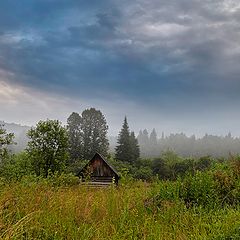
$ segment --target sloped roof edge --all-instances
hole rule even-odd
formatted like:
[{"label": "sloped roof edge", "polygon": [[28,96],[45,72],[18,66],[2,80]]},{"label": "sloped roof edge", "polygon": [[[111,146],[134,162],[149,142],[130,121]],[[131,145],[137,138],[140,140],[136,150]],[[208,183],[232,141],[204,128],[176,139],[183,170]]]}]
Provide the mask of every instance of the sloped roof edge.
[{"label": "sloped roof edge", "polygon": [[120,179],[120,176],[116,170],[115,171],[114,167],[112,167],[102,155],[97,152],[95,154],[89,162],[79,171],[78,176],[79,176],[82,171],[88,167],[93,160],[97,157],[100,157],[109,167]]}]

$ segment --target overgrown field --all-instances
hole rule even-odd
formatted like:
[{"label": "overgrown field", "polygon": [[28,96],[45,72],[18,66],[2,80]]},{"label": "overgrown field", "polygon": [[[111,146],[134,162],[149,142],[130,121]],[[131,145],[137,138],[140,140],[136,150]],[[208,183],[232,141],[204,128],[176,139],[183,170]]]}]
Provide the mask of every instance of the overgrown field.
[{"label": "overgrown field", "polygon": [[124,181],[118,188],[112,187],[105,189],[95,189],[83,187],[78,184],[67,183],[61,178],[62,184],[56,184],[60,179],[46,180],[32,180],[28,178],[16,183],[2,183],[0,195],[0,239],[104,239],[198,239],[240,239],[240,207],[239,203],[240,195],[240,181],[236,176],[215,170],[206,172],[197,172],[194,176],[190,175],[175,181],[158,181],[151,183]]}]

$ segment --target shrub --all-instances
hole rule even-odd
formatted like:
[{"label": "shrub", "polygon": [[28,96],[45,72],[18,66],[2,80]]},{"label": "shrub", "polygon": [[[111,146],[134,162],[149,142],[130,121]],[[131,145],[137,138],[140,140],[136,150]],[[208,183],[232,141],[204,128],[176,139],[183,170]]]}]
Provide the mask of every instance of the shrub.
[{"label": "shrub", "polygon": [[187,206],[197,205],[206,206],[212,206],[218,203],[218,196],[216,190],[216,184],[214,180],[213,174],[210,173],[212,172],[201,172],[197,171],[195,175],[191,176],[191,174],[184,178],[182,185],[181,184],[180,197],[183,199]]},{"label": "shrub", "polygon": [[13,181],[17,181],[21,180],[24,176],[29,175],[33,172],[32,169],[31,162],[30,162],[28,154],[25,152],[23,152],[18,154],[10,156],[1,164],[1,176],[10,182]]},{"label": "shrub", "polygon": [[52,186],[56,187],[67,186],[73,186],[79,184],[80,181],[79,178],[74,175],[70,173],[71,174],[66,174],[62,173],[60,174],[57,173],[53,174],[49,174],[48,178],[46,178],[46,182]]}]

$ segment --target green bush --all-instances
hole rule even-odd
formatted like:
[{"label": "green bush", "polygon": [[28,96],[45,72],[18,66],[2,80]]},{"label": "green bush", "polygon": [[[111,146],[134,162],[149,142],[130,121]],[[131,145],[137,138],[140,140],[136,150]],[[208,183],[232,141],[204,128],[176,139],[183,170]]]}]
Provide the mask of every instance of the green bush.
[{"label": "green bush", "polygon": [[45,180],[46,183],[54,187],[74,186],[75,185],[79,184],[80,181],[79,178],[72,174],[71,173],[67,174],[62,173],[60,174],[57,173],[53,174],[49,174],[47,178]]},{"label": "green bush", "polygon": [[146,166],[146,168],[144,165],[142,168],[141,166],[138,170],[137,168],[135,172],[133,175],[133,177],[137,179],[141,179],[144,180],[149,181],[151,180],[153,175],[152,172],[151,168]]},{"label": "green bush", "polygon": [[21,153],[10,156],[1,163],[0,169],[0,173],[1,177],[5,178],[6,180],[10,182],[13,181],[18,181],[22,179],[25,176],[29,175],[33,173],[33,171],[29,157],[27,153],[25,152],[21,152]]},{"label": "green bush", "polygon": [[181,187],[180,193],[180,197],[183,199],[187,206],[198,205],[205,206],[209,206],[213,207],[216,204],[218,204],[219,200],[216,189],[217,186],[215,181],[214,180],[213,174],[210,173],[212,172],[199,172],[197,171],[195,175],[189,175],[184,178]]}]

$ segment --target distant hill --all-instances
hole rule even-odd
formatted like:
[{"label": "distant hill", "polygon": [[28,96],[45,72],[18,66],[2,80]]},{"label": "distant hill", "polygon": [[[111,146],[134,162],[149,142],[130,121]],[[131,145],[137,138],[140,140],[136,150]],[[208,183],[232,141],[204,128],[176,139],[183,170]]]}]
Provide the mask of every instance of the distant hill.
[{"label": "distant hill", "polygon": [[15,153],[19,152],[25,149],[27,145],[28,139],[26,135],[27,131],[32,127],[27,126],[23,126],[19,124],[13,123],[7,123],[3,121],[0,121],[0,124],[3,125],[4,125],[4,129],[6,129],[8,133],[14,133],[15,138],[14,139],[15,144],[10,147],[11,150]]}]

